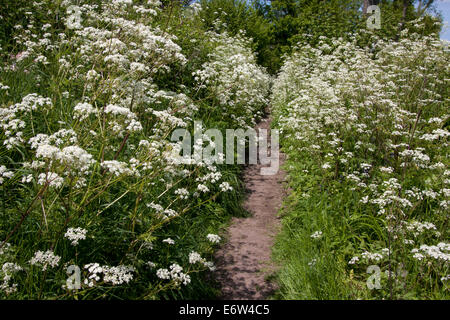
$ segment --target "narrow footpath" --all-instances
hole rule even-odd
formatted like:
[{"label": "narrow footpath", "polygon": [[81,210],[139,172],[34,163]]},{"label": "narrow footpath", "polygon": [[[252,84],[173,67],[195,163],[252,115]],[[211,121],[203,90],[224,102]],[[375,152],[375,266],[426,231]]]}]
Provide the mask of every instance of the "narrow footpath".
[{"label": "narrow footpath", "polygon": [[[216,254],[216,278],[222,288],[222,299],[238,300],[243,299],[267,299],[276,289],[276,284],[267,280],[268,276],[275,271],[275,267],[271,261],[271,249],[276,235],[280,227],[280,222],[277,216],[278,211],[281,207],[283,198],[285,194],[283,183],[285,175],[281,168],[276,175],[259,175],[262,165],[258,163],[257,165],[248,165],[244,173],[244,180],[247,191],[247,196],[243,207],[252,214],[247,218],[233,218],[228,231],[228,240]],[[270,129],[271,118],[265,118],[257,125],[255,129],[261,128]],[[284,161],[284,154],[280,153],[280,168]]]}]

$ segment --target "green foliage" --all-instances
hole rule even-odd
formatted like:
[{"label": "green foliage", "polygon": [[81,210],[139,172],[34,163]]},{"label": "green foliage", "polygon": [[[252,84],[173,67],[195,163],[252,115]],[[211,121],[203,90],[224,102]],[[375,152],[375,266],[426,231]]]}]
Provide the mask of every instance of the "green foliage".
[{"label": "green foliage", "polygon": [[[22,27],[13,29],[14,56],[3,48],[1,52],[5,61],[0,65],[0,266],[0,297],[10,299],[195,299],[216,297],[217,292],[207,275],[216,245],[206,235],[220,233],[232,216],[245,214],[240,204],[244,193],[238,165],[179,164],[174,152],[176,145],[170,138],[174,129],[184,126],[192,133],[194,120],[202,120],[207,128],[229,129],[241,124],[253,125],[267,98],[268,85],[265,73],[257,66],[248,40],[206,31],[194,8],[176,2],[164,3],[141,1],[131,3],[103,1],[99,7],[93,1],[77,2],[81,11],[79,23],[69,27],[71,2],[45,1],[24,4],[23,9],[35,14],[23,16]],[[71,290],[66,287],[68,265],[75,265],[81,268],[81,290]],[[235,105],[234,109],[221,105],[216,90],[237,77],[244,80],[232,82],[236,86],[226,102]],[[69,230],[80,228],[86,233],[77,243],[71,243]],[[240,55],[243,68],[238,75],[230,55]],[[203,69],[209,62],[221,66],[221,73]],[[257,83],[243,81],[257,72],[261,77]],[[209,82],[202,84],[194,75],[199,71]],[[191,263],[191,252],[200,255],[202,259]],[[92,273],[100,267],[101,278]],[[20,23],[11,16],[11,24]],[[231,188],[220,187],[225,181]],[[173,273],[167,278],[164,271]]]},{"label": "green foliage", "polygon": [[[276,0],[268,2],[263,0],[246,2],[241,0],[201,0],[204,9],[202,17],[207,28],[217,27],[215,21],[219,20],[226,24],[225,28],[234,35],[241,29],[254,39],[256,52],[258,53],[258,62],[273,74],[277,73],[283,62],[283,54],[291,54],[293,46],[300,42],[316,46],[322,37],[348,39],[353,34],[358,32],[366,27],[368,15],[362,13],[363,0],[332,0],[328,1],[314,0]],[[414,1],[408,1],[405,12],[403,17],[403,1],[389,0],[377,1],[381,11],[381,29],[375,31],[379,37],[385,39],[398,39],[402,30],[406,27],[407,23],[420,17],[424,17],[425,28],[419,29],[422,35],[438,34],[441,27],[435,18],[414,7]],[[367,45],[366,41],[359,44]]]},{"label": "green foliage", "polygon": [[270,50],[270,22],[264,17],[262,12],[255,7],[255,3],[243,0],[201,0],[202,10],[200,15],[204,24],[207,29],[219,31],[227,30],[231,35],[235,35],[244,30],[247,37],[253,38],[253,43],[252,47],[257,53],[258,64],[268,68],[267,54]]},{"label": "green foliage", "polygon": [[[273,102],[276,126],[282,130],[283,151],[288,155],[285,167],[292,192],[286,200],[286,208],[283,212],[283,227],[274,249],[276,259],[282,267],[279,274],[280,289],[278,296],[286,299],[448,299],[448,261],[450,254],[448,220],[449,178],[448,144],[449,132],[444,128],[448,117],[448,100],[449,53],[444,44],[433,36],[420,37],[420,28],[427,28],[424,18],[406,24],[399,41],[382,41],[372,33],[363,33],[362,38],[370,36],[373,49],[359,47],[360,34],[351,41],[324,38],[316,49],[307,45],[299,46],[287,60],[273,86]],[[368,286],[370,265],[379,268],[380,286],[375,289]],[[419,33],[407,33],[410,26]]]},{"label": "green foliage", "polygon": [[362,20],[359,10],[362,1],[354,0],[334,0],[330,1],[310,0],[292,1],[294,0],[276,0],[271,2],[270,15],[272,22],[271,35],[274,42],[277,46],[277,54],[281,55],[285,53],[290,53],[293,46],[306,37],[307,43],[315,46],[318,42],[320,37],[344,37],[348,34],[357,31]]},{"label": "green foliage", "polygon": [[[416,8],[416,1],[381,0],[381,30],[366,31],[366,18],[361,11],[363,0],[254,0],[200,0],[201,10],[188,0],[123,1],[43,0],[37,1],[3,0],[0,9],[0,124],[0,255],[1,297],[17,299],[91,299],[104,298],[187,299],[214,298],[218,292],[207,276],[206,265],[193,267],[188,261],[192,250],[211,260],[216,246],[206,240],[206,235],[220,233],[233,215],[246,215],[241,207],[243,186],[238,165],[176,167],[169,164],[174,146],[168,139],[180,121],[193,133],[192,119],[202,120],[205,127],[223,129],[254,125],[266,104],[270,81],[265,69],[274,75],[281,70],[288,87],[276,86],[274,100],[276,123],[286,129],[282,144],[289,158],[286,164],[293,193],[287,198],[282,231],[273,252],[282,266],[278,279],[282,287],[276,297],[289,299],[424,298],[447,298],[448,290],[440,279],[449,269],[436,263],[422,264],[412,259],[400,240],[395,243],[386,229],[392,222],[378,215],[375,208],[359,202],[369,191],[355,189],[343,176],[345,160],[353,171],[365,160],[375,167],[392,165],[404,189],[439,190],[441,198],[445,193],[443,173],[424,172],[413,163],[403,172],[398,153],[388,147],[402,138],[391,136],[394,118],[411,137],[402,142],[418,148],[426,148],[431,159],[449,164],[441,140],[430,143],[418,140],[413,133],[428,130],[449,130],[444,108],[448,102],[448,55],[441,54],[434,42],[440,29],[439,16],[433,17]],[[362,264],[349,269],[348,260],[363,250],[379,251],[389,246],[396,255],[388,262],[405,267],[414,277],[404,287],[384,276],[382,292],[367,291]],[[100,283],[77,292],[64,289],[67,264],[85,265],[95,262],[105,266],[134,266],[134,285]],[[294,138],[311,127],[311,119],[328,107],[330,113],[315,123],[329,133],[337,132],[342,139],[342,148],[353,148],[360,138],[364,149],[351,161],[339,154],[328,160],[334,151],[328,144],[321,153],[298,152],[308,147]],[[40,134],[47,135],[58,148],[79,146],[94,160],[84,175],[74,171],[69,160],[38,157],[32,140]],[[448,237],[448,216],[437,210],[438,199],[415,202],[406,222],[431,220],[441,235],[421,235],[415,239],[419,245]],[[156,276],[156,269],[167,268],[173,263],[182,264],[192,283],[188,286]],[[53,251],[62,259],[59,266],[42,271],[42,266],[29,263],[37,251]],[[351,121],[328,127],[328,121],[357,111],[357,118],[370,129],[356,135],[358,127],[347,128]],[[306,103],[315,110],[309,112],[305,129],[285,120],[300,110],[290,107]],[[87,229],[87,237],[74,247],[64,235],[70,226]],[[68,27],[71,4],[81,6],[81,27]],[[209,181],[217,173],[234,188],[226,193]],[[131,175],[113,173],[103,161],[119,161]],[[177,216],[163,219],[154,204],[176,211]],[[395,107],[401,106],[401,120],[392,115],[388,100],[395,96]],[[199,179],[205,179],[211,192],[207,194],[198,191]],[[336,73],[359,67],[358,73],[339,79]],[[75,108],[84,102],[96,111],[80,113]],[[185,188],[192,197],[187,201],[173,191]],[[123,107],[118,115],[104,110],[110,105]],[[375,100],[385,93],[385,99],[372,108],[368,94]],[[162,240],[169,237],[175,240],[176,250]],[[317,230],[323,231],[324,239],[310,238]],[[394,67],[384,73],[380,59]],[[380,183],[388,176],[378,173],[374,181]],[[316,132],[310,132],[318,145],[323,142]],[[332,160],[332,170],[327,171],[321,166]],[[439,124],[420,121],[440,117]],[[367,85],[356,93],[352,92],[361,82]],[[329,58],[341,44],[342,53]],[[401,217],[401,210],[395,206],[390,208]],[[13,262],[23,268],[14,270]],[[349,42],[353,51],[345,51]],[[317,83],[308,85],[312,77]]]}]

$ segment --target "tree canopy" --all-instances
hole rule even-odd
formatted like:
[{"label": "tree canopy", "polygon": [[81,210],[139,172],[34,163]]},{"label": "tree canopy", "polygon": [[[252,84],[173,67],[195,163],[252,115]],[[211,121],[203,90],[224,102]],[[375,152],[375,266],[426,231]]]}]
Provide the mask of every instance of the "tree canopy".
[{"label": "tree canopy", "polygon": [[[220,21],[225,24],[228,31],[234,33],[244,30],[248,36],[253,38],[258,57],[258,62],[267,68],[269,72],[276,73],[282,62],[282,55],[290,52],[293,46],[299,42],[305,42],[313,45],[317,44],[321,36],[336,38],[349,36],[362,28],[366,28],[367,9],[371,5],[378,5],[381,11],[381,29],[376,31],[379,37],[389,39],[396,39],[408,22],[423,17],[428,28],[419,31],[428,34],[439,32],[440,28],[435,22],[441,18],[439,14],[429,15],[428,12],[433,11],[434,0],[291,0],[253,0],[249,1],[241,0],[199,0],[203,8],[202,17],[206,26],[210,28],[218,27],[216,21]],[[222,23],[221,28],[226,28]]]}]

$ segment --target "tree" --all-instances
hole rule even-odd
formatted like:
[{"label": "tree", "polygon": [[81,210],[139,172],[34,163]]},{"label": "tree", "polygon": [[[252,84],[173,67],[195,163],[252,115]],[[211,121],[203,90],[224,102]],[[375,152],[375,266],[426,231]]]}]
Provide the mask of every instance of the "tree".
[{"label": "tree", "polygon": [[[329,38],[347,37],[366,27],[368,8],[372,5],[379,5],[381,12],[381,29],[373,31],[381,38],[397,40],[402,30],[407,27],[413,31],[429,34],[438,32],[441,28],[435,24],[436,19],[425,14],[432,6],[435,0],[271,0],[201,0],[203,8],[202,16],[208,28],[213,28],[215,19],[219,19],[227,24],[227,30],[232,33],[236,33],[241,29],[245,30],[248,36],[253,37],[255,44],[255,48],[258,53],[258,62],[267,68],[272,74],[277,72],[282,63],[282,56],[286,53],[290,53],[294,45],[300,42],[316,45],[322,36]],[[407,23],[418,18],[422,17],[426,27],[420,31],[414,30],[414,26]],[[361,45],[367,45],[370,43],[362,41]]]}]

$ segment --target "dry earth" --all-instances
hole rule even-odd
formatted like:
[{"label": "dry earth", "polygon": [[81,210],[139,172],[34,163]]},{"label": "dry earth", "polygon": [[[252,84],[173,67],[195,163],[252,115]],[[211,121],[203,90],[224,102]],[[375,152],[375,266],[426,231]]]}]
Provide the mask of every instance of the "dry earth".
[{"label": "dry earth", "polygon": [[[243,176],[248,195],[244,204],[244,208],[251,213],[251,217],[245,218],[233,218],[229,228],[227,243],[221,247],[216,254],[216,278],[221,285],[222,289],[221,299],[229,299],[233,300],[244,299],[267,299],[276,288],[275,284],[266,280],[267,276],[274,271],[276,267],[271,261],[271,250],[275,236],[279,229],[280,223],[277,213],[281,207],[284,194],[284,188],[282,184],[285,178],[284,172],[280,169],[276,175],[260,176],[261,164],[247,166]],[[262,128],[270,129],[271,118],[266,118],[257,125],[255,129]],[[280,152],[280,168],[285,156]]]}]

